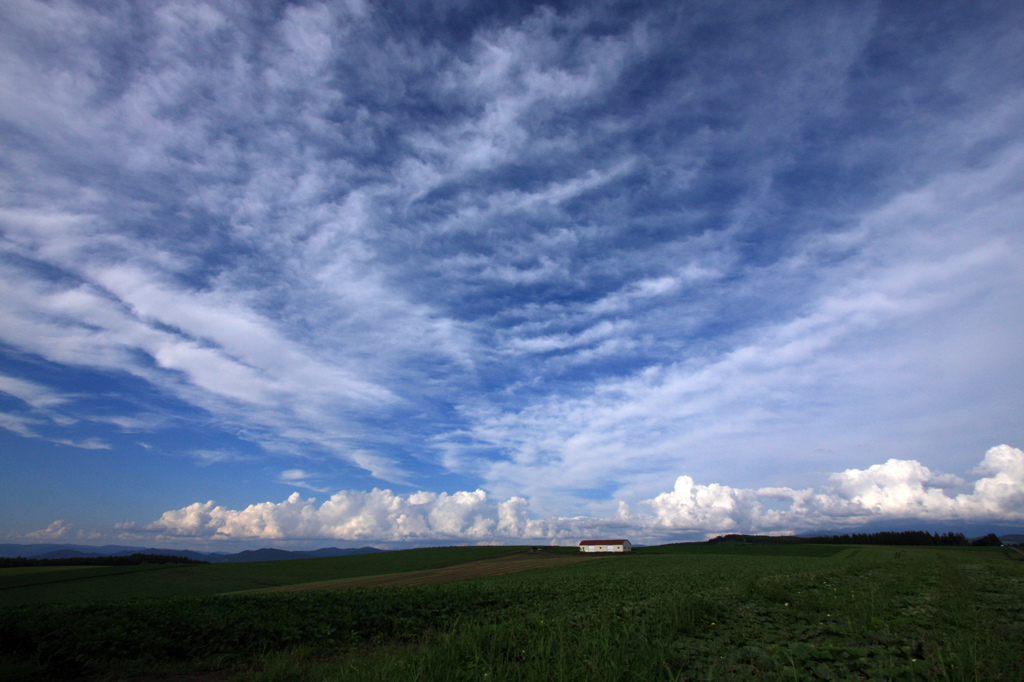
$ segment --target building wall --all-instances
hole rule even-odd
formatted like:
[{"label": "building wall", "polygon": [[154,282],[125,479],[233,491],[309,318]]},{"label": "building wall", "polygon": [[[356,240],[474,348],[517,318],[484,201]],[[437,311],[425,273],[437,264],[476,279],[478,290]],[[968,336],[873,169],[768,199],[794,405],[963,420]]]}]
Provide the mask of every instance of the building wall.
[{"label": "building wall", "polygon": [[631,551],[622,545],[581,545],[580,548],[582,552],[616,552]]}]

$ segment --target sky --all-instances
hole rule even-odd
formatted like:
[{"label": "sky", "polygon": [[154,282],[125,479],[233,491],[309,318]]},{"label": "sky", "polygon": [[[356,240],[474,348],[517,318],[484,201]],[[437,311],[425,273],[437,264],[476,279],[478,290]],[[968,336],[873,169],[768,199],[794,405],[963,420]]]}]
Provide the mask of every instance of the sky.
[{"label": "sky", "polygon": [[653,544],[735,533],[799,533],[867,526],[1024,528],[1024,11],[1021,2],[594,2],[561,4],[438,2],[99,2],[0,0],[0,524],[0,540],[214,549],[557,543],[602,536]]}]

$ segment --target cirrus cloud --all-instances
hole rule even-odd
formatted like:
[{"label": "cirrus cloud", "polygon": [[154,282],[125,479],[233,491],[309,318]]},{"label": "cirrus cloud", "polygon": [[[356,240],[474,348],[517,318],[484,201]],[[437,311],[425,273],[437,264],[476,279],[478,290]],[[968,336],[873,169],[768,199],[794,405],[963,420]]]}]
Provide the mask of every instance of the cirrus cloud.
[{"label": "cirrus cloud", "polygon": [[[942,13],[911,3],[591,3],[563,4],[284,2],[273,4],[172,0],[144,3],[23,0],[0,4],[0,448],[13,456],[0,497],[24,499],[32,515],[7,514],[22,535],[66,515],[44,499],[83,499],[83,518],[113,517],[119,481],[165,481],[133,519],[137,524],[191,500],[277,500],[296,487],[321,498],[232,510],[211,506],[194,512],[232,538],[315,533],[403,538],[550,537],[603,522],[674,533],[676,528],[795,528],[811,519],[982,513],[1012,506],[1013,474],[981,472],[985,490],[972,492],[931,472],[965,474],[973,452],[1023,439],[1024,233],[1024,78],[1019,3],[945,4]],[[50,473],[68,466],[82,473],[57,484]]]}]

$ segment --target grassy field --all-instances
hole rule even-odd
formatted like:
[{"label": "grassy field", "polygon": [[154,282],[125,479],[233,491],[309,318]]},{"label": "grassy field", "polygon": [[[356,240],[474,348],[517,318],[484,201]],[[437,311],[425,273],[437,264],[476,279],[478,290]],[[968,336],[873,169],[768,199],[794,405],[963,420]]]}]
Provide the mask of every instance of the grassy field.
[{"label": "grassy field", "polygon": [[250,591],[252,593],[288,592],[326,590],[360,587],[382,587],[431,584],[476,579],[485,577],[560,567],[569,564],[611,558],[606,555],[571,553],[545,553],[520,552],[430,569],[388,574],[345,578],[333,580],[289,585]]},{"label": "grassy field", "polygon": [[786,545],[709,545],[697,543],[689,543],[639,548],[633,551],[640,554],[680,554],[742,556],[746,557],[765,556],[824,558],[833,556],[849,548],[842,545],[816,545],[808,544]]},{"label": "grassy field", "polygon": [[[98,679],[144,679],[153,674],[203,673],[206,680],[677,680],[1024,680],[1024,562],[1005,550],[805,546],[739,547],[676,546],[596,559],[567,556],[469,557],[480,548],[429,550],[416,570],[398,571],[379,554],[374,575],[366,565],[352,567],[331,589],[30,605],[0,610],[0,647],[6,680],[92,675]],[[446,552],[461,566],[450,582],[353,588],[351,580],[385,576],[442,569]],[[481,567],[537,561],[536,570],[494,574]],[[313,567],[294,568],[257,564],[269,573],[324,576]],[[339,567],[362,556],[325,560]]]},{"label": "grassy field", "polygon": [[0,608],[37,603],[71,603],[118,599],[211,595],[319,581],[426,570],[525,551],[523,547],[441,547],[331,558],[249,563],[215,564],[148,565],[124,567],[13,568],[0,570]]}]

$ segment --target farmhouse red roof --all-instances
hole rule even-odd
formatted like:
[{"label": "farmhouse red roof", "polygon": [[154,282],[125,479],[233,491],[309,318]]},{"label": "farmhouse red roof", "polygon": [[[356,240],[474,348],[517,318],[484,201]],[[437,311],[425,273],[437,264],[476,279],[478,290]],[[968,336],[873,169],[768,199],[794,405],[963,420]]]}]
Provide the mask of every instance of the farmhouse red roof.
[{"label": "farmhouse red roof", "polygon": [[606,545],[623,544],[628,541],[624,539],[616,539],[614,540],[586,540],[580,541],[579,545]]}]

